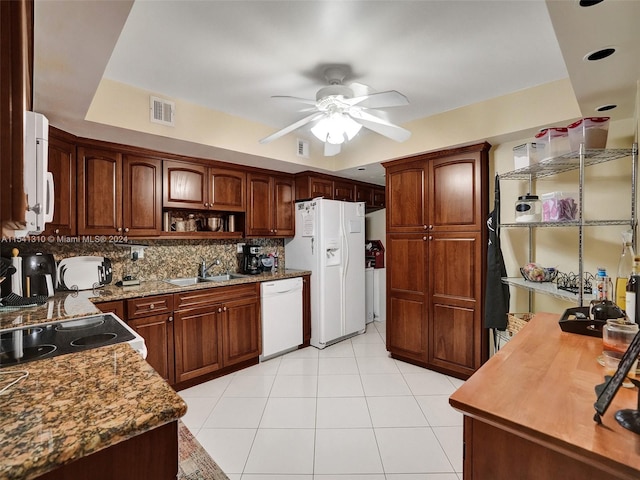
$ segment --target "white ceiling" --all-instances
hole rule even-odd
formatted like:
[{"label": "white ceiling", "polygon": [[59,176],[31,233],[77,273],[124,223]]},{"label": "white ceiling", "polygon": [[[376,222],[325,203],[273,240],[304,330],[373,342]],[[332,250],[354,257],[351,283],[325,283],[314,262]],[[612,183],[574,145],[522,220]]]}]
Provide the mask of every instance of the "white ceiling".
[{"label": "white ceiling", "polygon": [[[595,106],[617,102],[621,107],[606,114],[625,119],[634,114],[636,83],[640,75],[640,31],[635,24],[640,15],[640,1],[610,0],[589,8],[579,8],[577,0],[524,0],[298,1],[200,0],[72,1],[36,0],[35,83],[35,108],[49,116],[53,123],[80,135],[100,138],[100,126],[83,121],[99,78],[103,77],[270,126],[274,131],[306,115],[269,97],[275,94],[314,98],[317,90],[325,85],[321,67],[328,64],[347,64],[353,73],[345,82],[356,81],[380,91],[394,88],[407,96],[411,105],[388,110],[390,120],[400,124],[569,77],[584,116],[593,116]],[[584,54],[614,44],[621,51],[607,60],[608,68],[600,75],[585,74]],[[354,178],[359,175],[355,167],[341,173]]]}]

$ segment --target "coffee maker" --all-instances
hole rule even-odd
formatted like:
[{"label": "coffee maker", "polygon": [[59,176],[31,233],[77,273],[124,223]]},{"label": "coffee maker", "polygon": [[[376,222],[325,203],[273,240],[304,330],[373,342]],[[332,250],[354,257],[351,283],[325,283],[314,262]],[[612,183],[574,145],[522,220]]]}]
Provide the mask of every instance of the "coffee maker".
[{"label": "coffee maker", "polygon": [[254,274],[258,274],[262,271],[262,267],[260,259],[260,247],[256,245],[249,245],[245,244],[243,247],[243,273],[252,275]]}]

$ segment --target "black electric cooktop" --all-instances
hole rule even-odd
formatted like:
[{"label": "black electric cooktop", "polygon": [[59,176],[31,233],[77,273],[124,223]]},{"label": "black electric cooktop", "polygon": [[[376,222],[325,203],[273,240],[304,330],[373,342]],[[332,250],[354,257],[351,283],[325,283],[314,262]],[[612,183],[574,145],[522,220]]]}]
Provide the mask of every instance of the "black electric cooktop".
[{"label": "black electric cooktop", "polygon": [[0,333],[0,367],[19,365],[32,361],[77,352],[108,345],[134,340],[135,336],[117,318],[110,314],[102,314],[77,319],[7,331]]}]

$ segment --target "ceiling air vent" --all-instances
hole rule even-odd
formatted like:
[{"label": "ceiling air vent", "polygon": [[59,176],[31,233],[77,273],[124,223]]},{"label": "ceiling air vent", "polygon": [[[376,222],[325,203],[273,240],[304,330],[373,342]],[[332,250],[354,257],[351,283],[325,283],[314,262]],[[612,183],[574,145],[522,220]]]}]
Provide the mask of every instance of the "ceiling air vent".
[{"label": "ceiling air vent", "polygon": [[158,123],[169,126],[174,126],[175,102],[164,99],[158,97],[150,96],[150,121],[154,123]]},{"label": "ceiling air vent", "polygon": [[297,139],[297,155],[301,157],[308,158],[309,156],[309,142],[301,139]]}]

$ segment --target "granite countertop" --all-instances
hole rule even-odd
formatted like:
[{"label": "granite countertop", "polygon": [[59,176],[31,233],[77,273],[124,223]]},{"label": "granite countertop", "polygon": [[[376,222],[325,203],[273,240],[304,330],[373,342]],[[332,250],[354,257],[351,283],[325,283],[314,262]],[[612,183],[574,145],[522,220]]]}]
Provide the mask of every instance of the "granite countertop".
[{"label": "granite countertop", "polygon": [[0,369],[0,390],[27,371],[28,376],[6,390],[0,397],[0,479],[31,479],[65,464],[175,420],[184,415],[187,409],[185,402],[128,344],[122,343],[28,363],[22,366],[8,367]]},{"label": "granite countertop", "polygon": [[29,326],[40,325],[57,321],[101,313],[95,303],[164,294],[171,294],[198,289],[215,288],[289,278],[297,277],[310,274],[310,271],[287,269],[275,273],[266,273],[220,282],[205,282],[189,286],[177,286],[161,280],[141,281],[139,286],[119,287],[113,284],[106,285],[95,290],[88,290],[76,292],[58,292],[44,305],[13,310],[0,311],[0,330],[9,330]]}]

